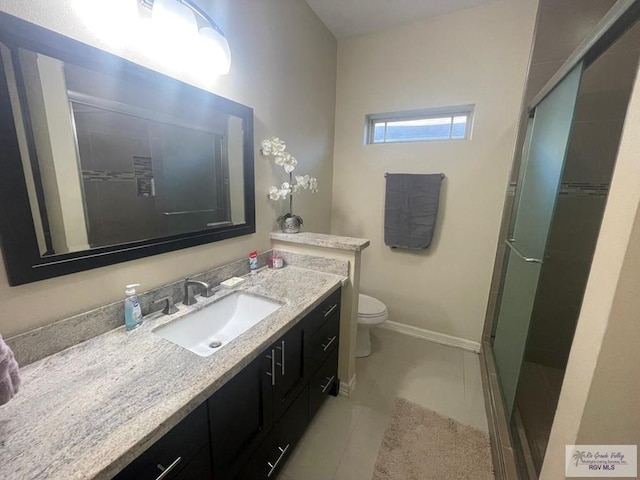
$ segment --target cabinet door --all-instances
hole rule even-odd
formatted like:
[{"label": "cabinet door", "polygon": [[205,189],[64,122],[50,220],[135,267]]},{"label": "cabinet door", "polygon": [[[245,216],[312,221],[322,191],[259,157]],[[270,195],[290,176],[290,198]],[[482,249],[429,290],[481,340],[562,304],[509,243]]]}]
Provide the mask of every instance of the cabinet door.
[{"label": "cabinet door", "polygon": [[304,319],[284,335],[270,348],[275,356],[275,383],[273,390],[274,415],[276,420],[284,413],[303,388],[305,383],[304,380],[303,333]]},{"label": "cabinet door", "polygon": [[211,459],[210,446],[208,445],[200,451],[195,458],[180,471],[175,480],[211,480],[212,478]]},{"label": "cabinet door", "polygon": [[[219,480],[231,479],[266,436],[273,423],[272,385],[271,374],[271,360],[264,352],[228,382],[208,400],[211,429],[211,442],[214,479]],[[267,354],[271,355],[271,348]]]},{"label": "cabinet door", "polygon": [[241,471],[236,480],[261,480],[276,479],[297,443],[302,436],[308,424],[308,390],[303,390],[272,431]]}]

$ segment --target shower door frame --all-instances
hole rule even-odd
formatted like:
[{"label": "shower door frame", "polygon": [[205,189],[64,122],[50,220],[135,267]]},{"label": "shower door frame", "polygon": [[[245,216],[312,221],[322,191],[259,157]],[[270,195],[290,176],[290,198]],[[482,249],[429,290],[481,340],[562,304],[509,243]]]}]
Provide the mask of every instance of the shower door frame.
[{"label": "shower door frame", "polygon": [[[497,480],[520,480],[516,456],[516,445],[512,439],[510,423],[497,372],[493,349],[493,336],[499,312],[497,308],[493,315],[486,319],[483,331],[480,356],[481,375],[492,450],[492,459]],[[531,114],[556,86],[563,81],[576,66],[583,62],[585,70],[630,28],[640,20],[640,0],[618,0],[597,25],[592,32],[577,48],[528,105],[523,105],[529,113],[525,119],[528,123]],[[502,292],[505,277],[506,261],[500,279],[499,291]],[[509,215],[509,232],[512,228],[513,215]],[[520,156],[521,152],[515,152],[514,161]],[[502,301],[499,296],[498,304]]]}]

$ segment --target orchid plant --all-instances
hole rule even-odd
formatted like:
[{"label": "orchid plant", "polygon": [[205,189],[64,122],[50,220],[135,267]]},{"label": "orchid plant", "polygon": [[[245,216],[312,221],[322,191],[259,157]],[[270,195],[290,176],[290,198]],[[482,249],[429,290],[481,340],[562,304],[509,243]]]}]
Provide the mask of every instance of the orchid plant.
[{"label": "orchid plant", "polygon": [[293,214],[293,196],[298,193],[304,190],[309,190],[313,193],[318,192],[318,183],[316,178],[308,175],[293,175],[293,171],[297,165],[297,161],[295,157],[286,151],[286,145],[282,140],[277,137],[272,137],[261,142],[261,152],[263,156],[273,156],[276,165],[282,166],[285,172],[289,174],[289,181],[281,183],[280,187],[275,186],[271,186],[268,191],[268,198],[274,201],[289,199],[289,212],[281,216],[277,219],[282,229],[285,230],[284,225],[288,223],[287,219],[293,219],[294,223],[303,224],[302,217]]}]

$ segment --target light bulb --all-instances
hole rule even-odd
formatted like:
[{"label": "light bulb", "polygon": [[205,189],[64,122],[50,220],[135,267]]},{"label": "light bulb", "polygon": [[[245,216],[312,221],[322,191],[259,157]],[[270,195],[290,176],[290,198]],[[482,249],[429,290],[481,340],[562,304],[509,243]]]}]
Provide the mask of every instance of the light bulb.
[{"label": "light bulb", "polygon": [[169,35],[171,33],[176,36],[196,36],[198,29],[198,25],[193,11],[187,6],[183,4],[178,0],[153,0],[152,19],[160,30],[164,30],[164,34]]},{"label": "light bulb", "polygon": [[202,27],[199,31],[199,37],[198,41],[199,45],[198,49],[202,57],[200,61],[212,64],[210,68],[218,74],[227,74],[230,69],[231,56],[228,42],[224,36],[214,29],[210,27]]},{"label": "light bulb", "polygon": [[112,0],[108,2],[101,0],[74,0],[73,4],[76,11],[90,30],[109,44],[116,47],[127,45],[130,41],[131,34],[136,31],[138,21],[139,21],[137,0]]}]

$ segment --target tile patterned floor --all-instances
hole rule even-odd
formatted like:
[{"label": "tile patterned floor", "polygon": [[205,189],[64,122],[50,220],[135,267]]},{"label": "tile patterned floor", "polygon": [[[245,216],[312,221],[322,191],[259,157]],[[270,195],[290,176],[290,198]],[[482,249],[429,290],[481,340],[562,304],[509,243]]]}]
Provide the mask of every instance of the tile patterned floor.
[{"label": "tile patterned floor", "polygon": [[479,355],[381,329],[373,329],[372,334],[372,355],[357,361],[357,387],[350,397],[329,398],[313,421],[279,477],[279,480],[370,480],[384,432],[390,419],[394,398],[400,396],[464,423],[488,431],[480,374]]}]

